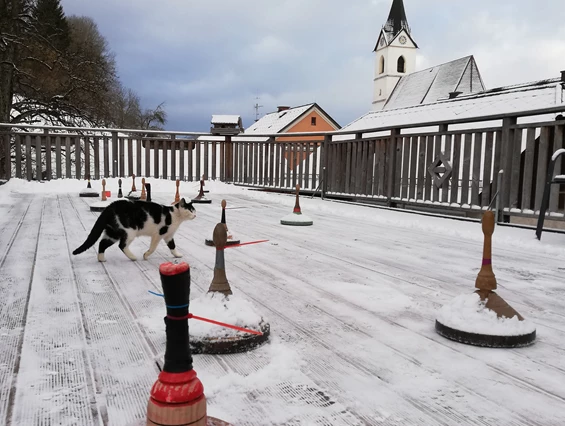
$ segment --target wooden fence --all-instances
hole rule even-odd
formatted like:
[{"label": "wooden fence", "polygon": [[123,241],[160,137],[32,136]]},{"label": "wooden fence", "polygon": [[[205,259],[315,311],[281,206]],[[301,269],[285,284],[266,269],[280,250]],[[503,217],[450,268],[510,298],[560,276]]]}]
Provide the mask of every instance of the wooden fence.
[{"label": "wooden fence", "polygon": [[[562,111],[558,108],[513,115],[481,117],[471,121],[414,124],[403,128],[371,129],[354,132],[293,133],[291,141],[280,134],[253,136],[214,136],[209,134],[189,132],[146,132],[141,136],[138,130],[90,129],[20,126],[14,129],[0,123],[0,133],[11,154],[5,161],[9,163],[10,177],[46,180],[62,178],[91,178],[136,176],[193,181],[202,177],[249,186],[291,191],[298,183],[304,191],[319,191],[325,196],[369,201],[393,206],[457,212],[462,215],[477,212],[496,205],[503,217],[518,216],[535,217],[539,212],[550,156],[557,150],[564,147],[565,119],[548,121],[548,115]],[[565,188],[553,184],[551,191],[549,215],[556,220],[565,220]],[[556,163],[556,175],[565,174],[565,164]],[[480,122],[488,122],[491,127],[481,127]],[[537,121],[530,118],[536,115],[543,118]],[[522,119],[529,116],[529,123]]]}]

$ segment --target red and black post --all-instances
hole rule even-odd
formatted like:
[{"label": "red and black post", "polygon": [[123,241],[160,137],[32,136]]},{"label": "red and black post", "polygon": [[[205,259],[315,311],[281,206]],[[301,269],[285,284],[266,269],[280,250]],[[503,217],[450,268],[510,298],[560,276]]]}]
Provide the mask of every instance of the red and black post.
[{"label": "red and black post", "polygon": [[188,425],[203,426],[207,424],[206,400],[203,386],[193,367],[193,361],[189,343],[189,329],[188,325],[189,313],[190,279],[190,266],[185,262],[178,264],[168,262],[160,265],[159,269],[167,314],[164,320],[166,328],[166,347],[164,359],[164,366],[157,380],[152,387],[147,412],[147,425],[158,425],[162,426],[177,425]]}]

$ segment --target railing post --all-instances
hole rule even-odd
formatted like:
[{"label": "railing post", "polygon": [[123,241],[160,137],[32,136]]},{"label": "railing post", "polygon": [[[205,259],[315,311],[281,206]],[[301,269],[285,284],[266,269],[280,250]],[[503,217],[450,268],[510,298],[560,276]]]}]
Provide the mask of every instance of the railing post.
[{"label": "railing post", "polygon": [[395,186],[396,166],[397,146],[397,142],[400,135],[400,128],[394,128],[391,130],[390,141],[387,147],[387,154],[385,160],[386,173],[387,183],[386,188],[387,204],[390,205],[391,204],[391,200],[394,194]]},{"label": "railing post", "polygon": [[330,144],[332,139],[332,135],[325,135],[321,151],[322,159],[321,163],[322,167],[322,173],[321,198],[324,199],[325,194],[327,191],[327,180],[328,160],[329,156],[328,155],[328,148]]},{"label": "railing post", "polygon": [[501,162],[500,160],[501,167],[504,171],[502,179],[502,185],[498,187],[500,200],[501,204],[500,208],[510,207],[510,191],[512,172],[512,155],[513,149],[520,149],[520,147],[514,147],[513,145],[515,129],[510,127],[517,123],[517,117],[507,117],[503,119],[501,135]]},{"label": "railing post", "polygon": [[0,154],[0,162],[1,161],[0,167],[1,171],[0,176],[1,177],[6,180],[10,180],[11,176],[11,133],[9,128],[3,128],[0,134],[0,143],[2,147],[0,153],[4,155],[2,159]]},{"label": "railing post", "polygon": [[497,188],[500,188],[499,189],[496,195],[495,206],[495,223],[498,224],[499,222],[500,202],[500,190],[504,173],[504,170],[501,169],[498,173],[497,176]]},{"label": "railing post", "polygon": [[229,183],[233,183],[233,144],[231,135],[226,135],[225,138],[225,151],[224,149],[225,154],[224,165],[225,169],[224,174],[225,178],[225,182]]}]

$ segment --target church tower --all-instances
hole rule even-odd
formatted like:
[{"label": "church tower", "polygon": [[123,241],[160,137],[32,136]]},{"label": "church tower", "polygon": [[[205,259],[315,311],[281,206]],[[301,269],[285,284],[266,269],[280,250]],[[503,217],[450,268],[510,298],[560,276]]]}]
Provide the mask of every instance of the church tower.
[{"label": "church tower", "polygon": [[373,52],[375,52],[375,70],[373,88],[373,110],[381,110],[401,77],[415,71],[416,53],[417,45],[411,36],[411,31],[406,16],[403,0],[393,0],[392,6],[386,24],[382,27]]}]

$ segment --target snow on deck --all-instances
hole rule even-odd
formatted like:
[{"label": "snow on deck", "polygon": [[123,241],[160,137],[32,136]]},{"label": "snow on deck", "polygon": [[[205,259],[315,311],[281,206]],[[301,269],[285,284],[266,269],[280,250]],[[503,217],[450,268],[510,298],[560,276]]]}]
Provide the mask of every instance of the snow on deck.
[{"label": "snow on deck", "polygon": [[[194,355],[194,366],[205,387],[210,415],[241,425],[565,425],[565,235],[545,233],[542,243],[534,239],[534,231],[497,227],[493,239],[493,266],[502,296],[537,327],[538,339],[534,346],[518,349],[488,349],[457,344],[436,334],[433,323],[439,307],[456,296],[472,291],[483,253],[480,224],[384,210],[301,197],[301,210],[315,221],[312,227],[281,226],[279,220],[293,210],[294,196],[269,194],[207,181],[212,205],[196,204],[197,218],[182,225],[175,239],[191,268],[192,300],[203,294],[212,280],[215,250],[203,244],[220,218],[220,199],[228,200],[226,215],[229,230],[244,242],[268,238],[270,242],[226,250],[226,272],[234,292],[245,296],[271,324],[270,343],[250,353],[218,356]],[[161,290],[158,265],[172,258],[163,242],[149,261],[131,262],[114,246],[107,251],[107,263],[97,263],[95,247],[76,257],[69,253],[84,241],[98,215],[87,208],[95,199],[77,197],[85,182],[63,182],[23,184],[13,180],[0,189],[0,425],[131,425],[145,418],[149,391],[159,372],[154,361],[164,350],[163,300],[147,292]],[[154,199],[168,204],[174,199],[174,182],[154,182]],[[199,186],[195,183],[181,183],[181,196],[195,196]],[[140,258],[148,246],[148,239],[137,240],[131,249]]]}]

